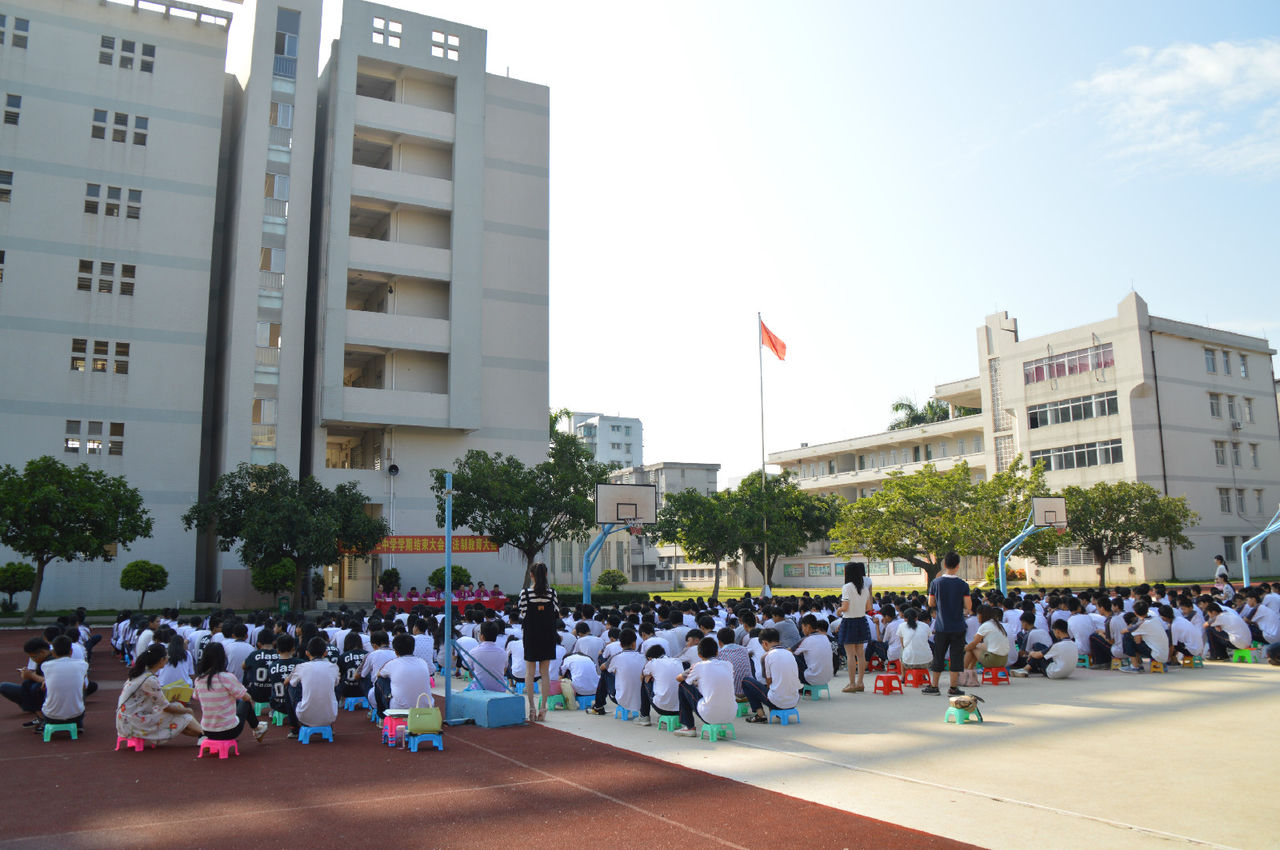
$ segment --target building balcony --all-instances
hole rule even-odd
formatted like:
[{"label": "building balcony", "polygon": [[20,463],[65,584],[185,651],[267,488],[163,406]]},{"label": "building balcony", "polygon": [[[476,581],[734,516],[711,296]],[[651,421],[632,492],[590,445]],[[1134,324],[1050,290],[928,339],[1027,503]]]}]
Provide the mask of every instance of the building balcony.
[{"label": "building balcony", "polygon": [[296,79],[297,63],[297,58],[279,55],[274,55],[273,74],[274,76],[286,79]]},{"label": "building balcony", "polygon": [[257,346],[255,354],[255,365],[260,368],[278,369],[280,360],[280,349],[275,347]]},{"label": "building balcony", "polygon": [[450,344],[450,322],[446,320],[371,312],[360,310],[346,310],[346,340],[348,344],[391,349],[419,350],[448,353]]},{"label": "building balcony", "polygon": [[455,135],[455,116],[447,112],[359,95],[355,96],[355,124],[405,135],[453,143]]},{"label": "building balcony", "polygon": [[404,171],[395,171],[356,164],[351,167],[351,192],[355,195],[396,203],[404,203],[445,211],[451,210],[453,205],[453,181],[419,175]]},{"label": "building balcony", "polygon": [[266,198],[264,201],[264,220],[283,223],[287,220],[288,210],[288,201],[275,198]]},{"label": "building balcony", "polygon": [[262,271],[260,274],[260,281],[259,288],[260,292],[269,293],[279,293],[283,291],[284,281],[284,274],[279,272]]},{"label": "building balcony", "polygon": [[276,126],[269,126],[268,147],[280,150],[290,150],[292,145],[292,128]]},{"label": "building balcony", "polygon": [[348,264],[350,268],[382,272],[397,275],[406,275],[438,280],[449,280],[451,276],[451,251],[447,249],[426,247],[405,243],[393,242],[354,236],[349,238],[349,249]]},{"label": "building balcony", "polygon": [[366,388],[346,386],[342,388],[342,421],[354,424],[442,427],[447,423],[449,415],[449,396],[445,394]]},{"label": "building balcony", "polygon": [[251,424],[251,446],[255,448],[276,448],[276,425],[272,424]]}]

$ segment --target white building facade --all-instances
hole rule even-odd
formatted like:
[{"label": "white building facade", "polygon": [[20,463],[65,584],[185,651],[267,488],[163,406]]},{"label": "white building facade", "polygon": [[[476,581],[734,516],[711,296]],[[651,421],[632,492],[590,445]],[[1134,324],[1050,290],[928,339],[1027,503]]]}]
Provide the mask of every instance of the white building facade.
[{"label": "white building facade", "polygon": [[572,412],[567,422],[561,422],[560,427],[574,433],[588,445],[598,462],[608,464],[616,468],[643,467],[643,428],[641,420],[629,417],[613,416],[587,412]]}]

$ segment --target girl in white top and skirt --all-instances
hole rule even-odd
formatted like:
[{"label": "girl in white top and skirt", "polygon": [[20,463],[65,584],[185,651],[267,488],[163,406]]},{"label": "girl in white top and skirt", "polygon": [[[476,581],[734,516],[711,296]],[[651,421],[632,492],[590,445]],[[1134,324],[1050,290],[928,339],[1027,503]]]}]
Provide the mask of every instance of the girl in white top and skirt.
[{"label": "girl in white top and skirt", "polygon": [[844,693],[864,692],[863,680],[866,668],[865,647],[870,638],[870,631],[867,617],[872,610],[871,582],[866,577],[865,563],[851,562],[845,566],[845,583],[842,590],[842,601],[838,610],[842,617],[838,640],[845,648],[849,680],[849,684],[842,689]]}]

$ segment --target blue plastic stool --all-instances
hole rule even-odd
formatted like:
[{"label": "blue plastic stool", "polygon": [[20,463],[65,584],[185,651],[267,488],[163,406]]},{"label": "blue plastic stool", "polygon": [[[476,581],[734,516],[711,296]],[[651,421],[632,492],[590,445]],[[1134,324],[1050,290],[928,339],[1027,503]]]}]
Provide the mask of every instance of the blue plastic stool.
[{"label": "blue plastic stool", "polygon": [[800,720],[797,708],[781,710],[772,710],[770,713],[770,724],[774,719],[778,719],[783,726],[789,725],[789,723],[793,721],[798,724]]},{"label": "blue plastic stool", "polygon": [[701,729],[699,738],[707,738],[709,734],[709,740],[714,742],[720,738],[732,738],[736,739],[736,730],[733,723],[727,723],[725,724],[704,724]]},{"label": "blue plastic stool", "polygon": [[309,744],[311,738],[313,734],[319,735],[325,740],[329,742],[333,742],[333,731],[331,726],[321,726],[315,727],[301,726],[298,732],[298,739],[301,744]]},{"label": "blue plastic stool", "polygon": [[376,725],[381,725],[382,720],[378,714],[376,706],[370,706],[369,713],[369,718],[372,723]]},{"label": "blue plastic stool", "polygon": [[679,727],[679,715],[661,715],[657,725],[659,730],[665,729],[669,731],[673,731]]},{"label": "blue plastic stool", "polygon": [[1087,668],[1090,663],[1090,655],[1083,653],[1078,653],[1077,662],[1077,668]]},{"label": "blue plastic stool", "polygon": [[584,696],[577,696],[576,698],[578,709],[584,711],[589,708],[594,704],[594,695],[586,695]]},{"label": "blue plastic stool", "polygon": [[424,740],[435,747],[439,751],[443,751],[443,743],[441,734],[437,733],[426,733],[415,735],[406,735],[404,739],[409,751],[416,753],[418,749],[419,742]]},{"label": "blue plastic stool", "polygon": [[[516,693],[523,695],[526,689],[526,685],[523,681],[517,682]],[[535,681],[533,693],[535,694],[539,694],[539,682]]]},{"label": "blue plastic stool", "polygon": [[802,694],[808,695],[811,700],[816,701],[820,699],[820,695],[825,692],[828,699],[832,699],[828,684],[820,684],[818,685],[804,684],[801,689]]},{"label": "blue plastic stool", "polygon": [[630,711],[621,706],[618,706],[615,711],[615,719],[626,720],[631,720],[639,717],[639,711]]},{"label": "blue plastic stool", "polygon": [[48,743],[55,732],[68,732],[73,740],[78,739],[78,728],[76,723],[46,723],[43,728],[43,741]]},{"label": "blue plastic stool", "polygon": [[745,717],[752,713],[749,702],[742,702],[737,705],[736,717],[740,718]]},{"label": "blue plastic stool", "polygon": [[278,711],[272,711],[271,722],[276,726],[284,726],[287,720],[287,715]]},{"label": "blue plastic stool", "polygon": [[344,705],[344,709],[350,712],[369,708],[368,702],[365,697],[346,697]]}]

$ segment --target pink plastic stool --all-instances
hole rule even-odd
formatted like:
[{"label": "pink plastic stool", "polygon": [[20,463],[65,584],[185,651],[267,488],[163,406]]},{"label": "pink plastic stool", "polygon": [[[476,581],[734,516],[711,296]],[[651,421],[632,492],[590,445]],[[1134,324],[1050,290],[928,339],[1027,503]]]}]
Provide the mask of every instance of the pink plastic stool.
[{"label": "pink plastic stool", "polygon": [[390,747],[396,747],[399,741],[401,730],[405,730],[407,734],[407,719],[398,717],[385,717],[383,721],[382,738],[382,742],[387,744]]},{"label": "pink plastic stool", "polygon": [[[138,752],[142,752],[147,743],[144,739],[131,737],[127,738],[118,736],[115,748],[115,751],[119,751],[122,745],[126,747],[126,749],[131,748]],[[151,741],[151,747],[155,749],[156,743]]]},{"label": "pink plastic stool", "polygon": [[206,752],[218,754],[220,759],[227,759],[233,751],[235,755],[239,755],[237,742],[233,739],[223,740],[211,740],[207,738],[201,740],[198,758],[202,758]]}]

